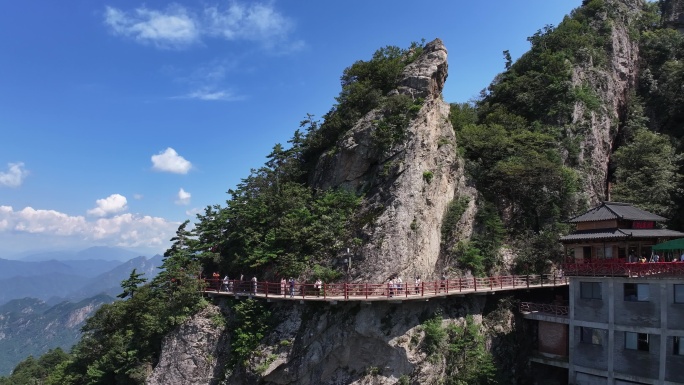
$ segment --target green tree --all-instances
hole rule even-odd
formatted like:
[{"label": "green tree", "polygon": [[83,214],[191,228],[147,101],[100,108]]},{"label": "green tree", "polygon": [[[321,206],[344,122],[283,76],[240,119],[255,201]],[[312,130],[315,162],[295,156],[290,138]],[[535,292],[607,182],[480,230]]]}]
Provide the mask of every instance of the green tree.
[{"label": "green tree", "polygon": [[495,379],[496,370],[491,353],[487,349],[485,343],[485,338],[482,333],[480,325],[474,322],[472,315],[467,315],[463,326],[452,324],[447,329],[449,342],[447,348],[447,372],[446,385],[492,385],[497,383]]},{"label": "green tree", "polygon": [[70,360],[70,355],[59,348],[50,350],[37,359],[31,355],[21,362],[17,364],[9,377],[0,377],[0,385],[21,385],[44,384],[51,372],[55,371],[60,366]]},{"label": "green tree", "polygon": [[121,282],[121,286],[124,291],[116,297],[124,299],[133,296],[140,285],[146,282],[146,279],[141,277],[145,274],[141,273],[136,273],[136,269],[133,269],[130,274],[129,278]]},{"label": "green tree", "polygon": [[681,177],[678,173],[678,166],[681,156],[677,154],[669,139],[662,135],[641,129],[634,134],[633,141],[621,147],[614,153],[613,158],[616,167],[615,176],[615,183],[612,191],[613,199],[632,203],[650,212],[669,217],[674,206],[673,197],[681,182]]}]

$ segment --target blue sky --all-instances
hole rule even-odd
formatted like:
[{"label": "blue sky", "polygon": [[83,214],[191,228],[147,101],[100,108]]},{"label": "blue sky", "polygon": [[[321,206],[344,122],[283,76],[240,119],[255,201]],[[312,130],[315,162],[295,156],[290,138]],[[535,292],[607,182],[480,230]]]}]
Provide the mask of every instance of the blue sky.
[{"label": "blue sky", "polygon": [[307,113],[320,117],[330,109],[340,89],[339,80],[343,70],[357,60],[368,60],[376,49],[389,45],[406,47],[413,41],[442,39],[449,52],[449,75],[443,95],[446,102],[463,102],[475,97],[504,67],[503,51],[508,49],[515,60],[530,47],[526,38],[547,24],[557,25],[581,0],[395,1],[214,1],[146,2],[123,0],[114,2],[37,0],[0,2],[0,183],[0,258],[31,250],[77,249],[97,245],[127,247],[150,255],[164,250],[179,224],[207,206],[226,202],[226,191],[263,164],[274,143],[286,143]]}]

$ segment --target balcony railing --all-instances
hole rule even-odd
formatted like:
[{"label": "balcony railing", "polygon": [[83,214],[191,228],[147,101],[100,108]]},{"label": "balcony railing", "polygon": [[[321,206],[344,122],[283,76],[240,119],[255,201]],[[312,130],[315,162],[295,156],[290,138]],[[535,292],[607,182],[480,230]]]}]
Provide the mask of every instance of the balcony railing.
[{"label": "balcony railing", "polygon": [[567,263],[562,265],[563,274],[567,276],[582,276],[635,277],[684,277],[684,262],[657,262],[633,263],[623,262],[623,260],[606,260],[604,261],[594,261],[583,263]]},{"label": "balcony railing", "polygon": [[567,305],[545,304],[536,303],[528,302],[521,302],[519,308],[521,312],[526,313],[531,313],[535,312],[558,316],[568,316],[569,307]]}]

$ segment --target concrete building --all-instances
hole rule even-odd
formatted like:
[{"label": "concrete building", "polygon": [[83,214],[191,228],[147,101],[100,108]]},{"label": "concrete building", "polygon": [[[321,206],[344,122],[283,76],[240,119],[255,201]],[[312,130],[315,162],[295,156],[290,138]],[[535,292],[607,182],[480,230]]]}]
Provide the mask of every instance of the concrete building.
[{"label": "concrete building", "polygon": [[[576,385],[613,384],[684,384],[684,262],[654,262],[638,263],[628,262],[627,252],[633,247],[636,255],[643,255],[644,249],[651,253],[651,246],[677,233],[664,229],[649,228],[651,235],[638,230],[638,237],[623,236],[631,226],[628,218],[606,218],[607,210],[600,214],[607,223],[620,224],[624,230],[614,231],[602,227],[598,220],[589,225],[584,222],[583,229],[563,238],[564,243],[578,244],[580,252],[572,251],[568,254],[578,258],[564,265],[564,272],[570,279],[567,297],[550,304],[523,303],[520,309],[536,330],[538,353],[529,360],[539,375],[538,384],[572,384]],[[599,258],[593,251],[597,249],[614,249],[613,258]],[[641,226],[649,213],[641,212],[636,214]],[[620,207],[625,213],[632,209]]]}]

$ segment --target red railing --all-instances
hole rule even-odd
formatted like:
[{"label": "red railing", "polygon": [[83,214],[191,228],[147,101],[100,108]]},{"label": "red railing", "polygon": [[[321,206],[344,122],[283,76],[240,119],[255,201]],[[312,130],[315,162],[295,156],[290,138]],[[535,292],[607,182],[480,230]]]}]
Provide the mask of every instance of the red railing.
[{"label": "red railing", "polygon": [[225,284],[222,279],[205,279],[207,292],[224,292],[236,295],[256,295],[268,298],[272,297],[310,299],[332,299],[339,300],[379,298],[387,299],[429,296],[437,296],[467,292],[477,292],[536,287],[567,285],[568,281],[566,277],[550,274],[548,275],[502,276],[461,278],[425,282],[421,282],[417,285],[413,282],[399,284],[383,283],[324,283],[318,288],[315,284],[298,282],[292,287],[289,282],[283,284],[276,282],[259,282],[230,280]]},{"label": "red railing", "polygon": [[580,263],[567,263],[562,265],[562,270],[564,275],[573,276],[603,276],[650,277],[661,277],[684,276],[684,263],[680,262],[653,262],[639,263],[613,262],[609,261]]},{"label": "red railing", "polygon": [[525,312],[529,313],[534,312],[549,314],[559,316],[568,316],[568,306],[551,304],[543,304],[527,302],[521,302],[519,308],[521,312]]}]

